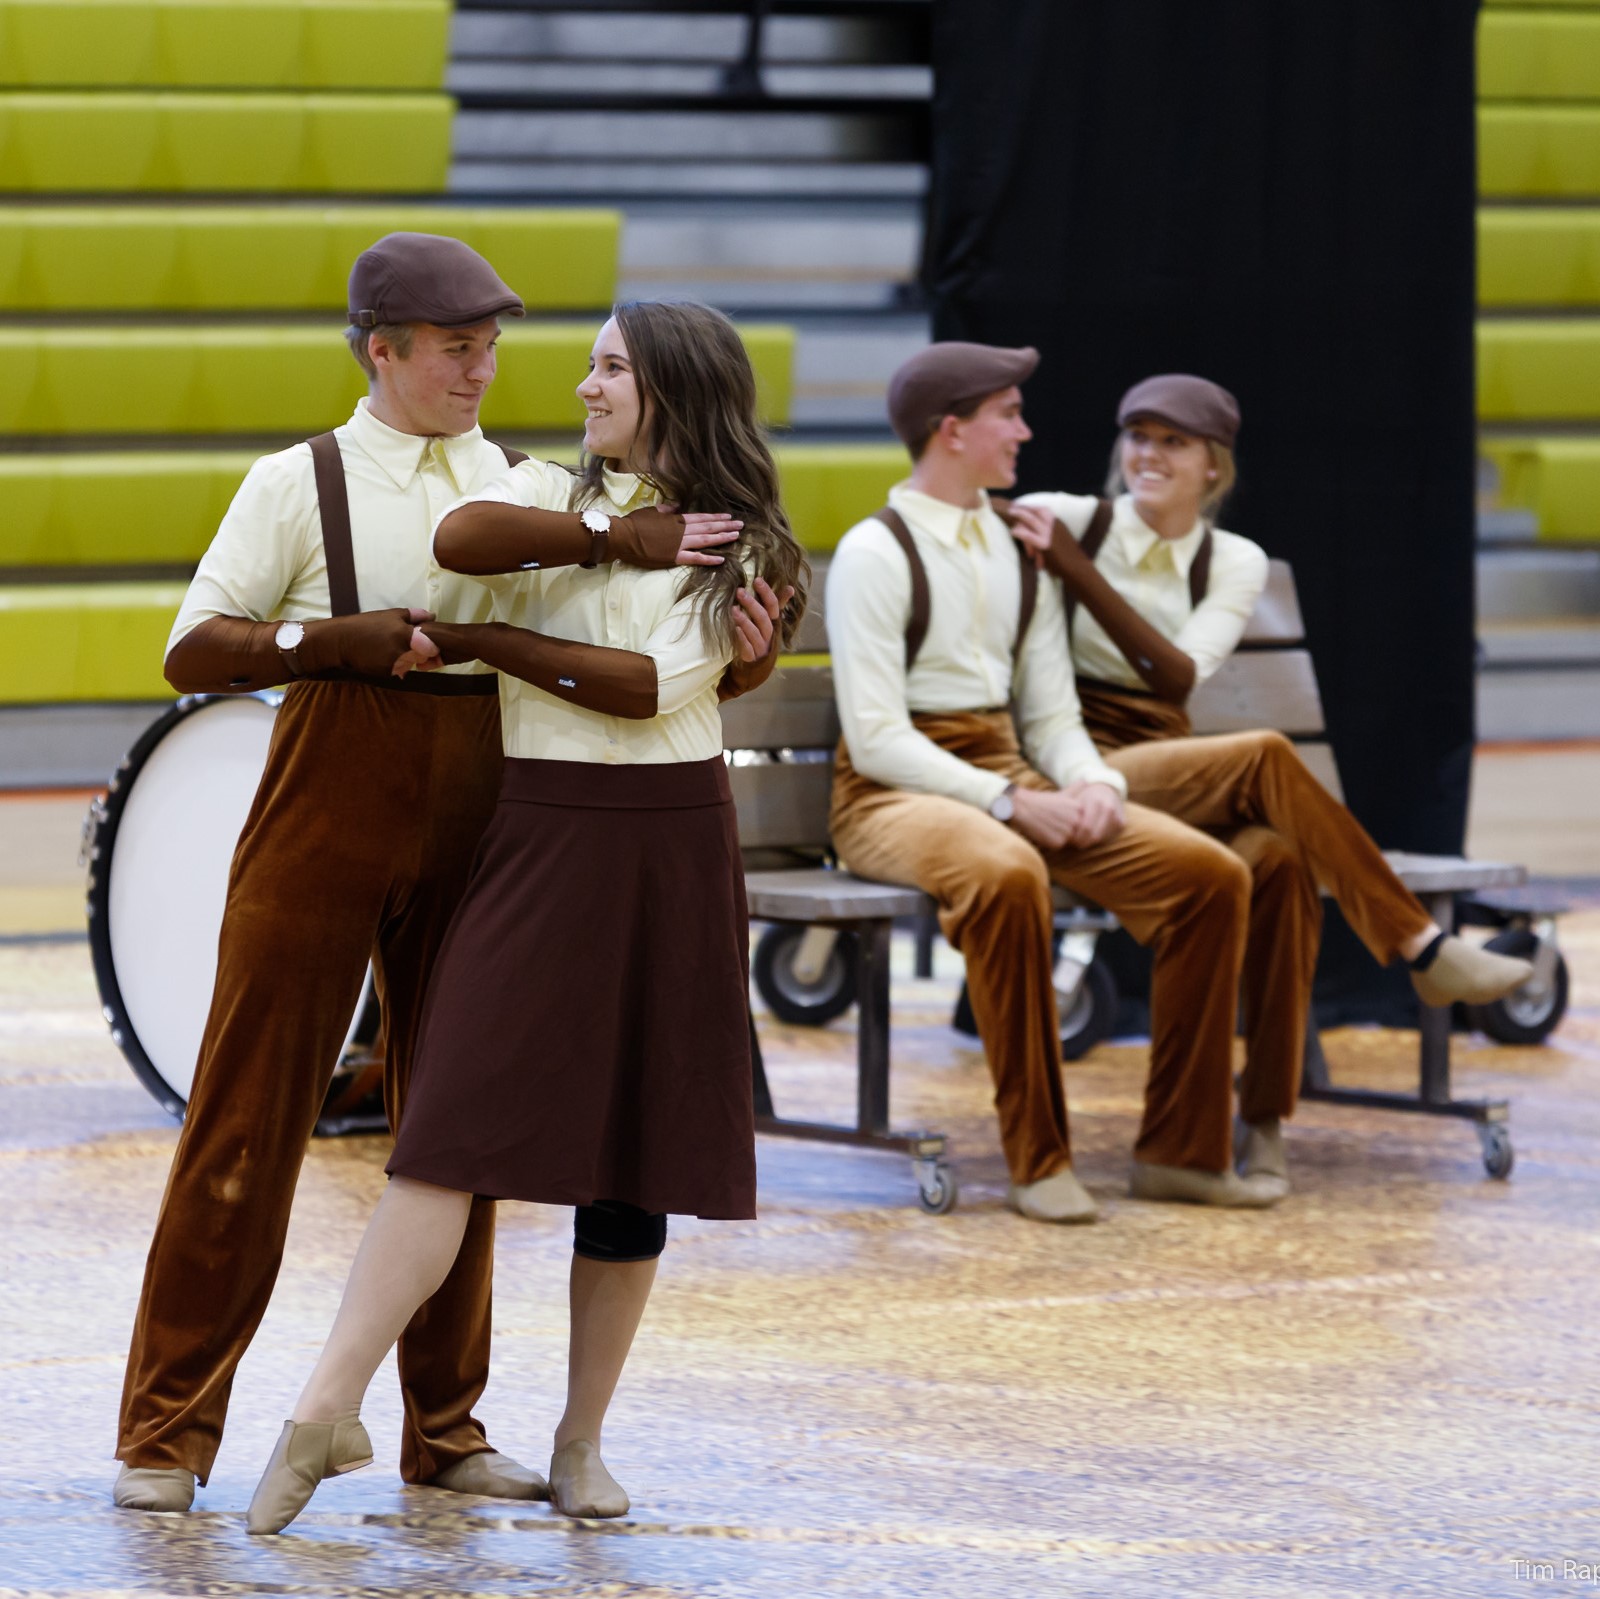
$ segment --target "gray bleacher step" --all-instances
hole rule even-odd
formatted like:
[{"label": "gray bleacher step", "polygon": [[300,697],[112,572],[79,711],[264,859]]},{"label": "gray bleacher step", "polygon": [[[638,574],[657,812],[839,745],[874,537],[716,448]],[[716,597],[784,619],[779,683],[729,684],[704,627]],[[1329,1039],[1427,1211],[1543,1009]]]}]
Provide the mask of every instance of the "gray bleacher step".
[{"label": "gray bleacher step", "polygon": [[918,314],[857,320],[825,318],[799,323],[791,420],[794,428],[882,428],[885,423],[885,396],[888,380],[897,367],[931,340],[928,318]]},{"label": "gray bleacher step", "polygon": [[1495,741],[1588,738],[1600,737],[1600,616],[1567,616],[1545,622],[1485,623],[1479,626],[1478,717],[1480,738]]},{"label": "gray bleacher step", "polygon": [[918,160],[922,156],[901,115],[879,112],[801,112],[778,109],[729,114],[708,106],[702,110],[654,112],[562,110],[460,111],[454,123],[453,158],[458,162],[524,162],[560,160],[646,161],[659,163],[736,161],[775,164],[818,162],[895,163]]},{"label": "gray bleacher step", "polygon": [[[480,11],[458,8],[451,21],[451,55],[454,60],[586,61],[600,68],[630,61],[730,63],[742,57],[748,35],[747,15],[670,13],[643,5],[625,14],[568,9]],[[905,16],[775,16],[768,18],[762,37],[763,62],[779,65],[876,64],[926,61],[925,23],[910,6]]]},{"label": "gray bleacher step", "polygon": [[451,164],[447,187],[451,199],[503,202],[509,199],[609,204],[674,196],[695,199],[732,197],[767,198],[779,193],[798,203],[811,199],[893,200],[922,197],[927,191],[927,170],[920,162],[811,162],[615,160],[610,158],[504,159],[469,158],[458,154]]},{"label": "gray bleacher step", "polygon": [[1490,742],[1600,739],[1600,664],[1590,670],[1504,673],[1484,672],[1477,678],[1477,724],[1479,741]]},{"label": "gray bleacher step", "polygon": [[[925,103],[932,94],[932,68],[909,66],[819,66],[764,67],[760,82],[779,110],[787,97],[844,101]],[[565,100],[591,93],[581,80],[575,82],[573,62],[563,61],[456,60],[447,71],[445,89],[469,101],[478,96],[556,97]],[[607,99],[628,96],[695,96],[711,99],[726,91],[726,63],[623,61],[607,64],[598,80]]]},{"label": "gray bleacher step", "polygon": [[105,785],[136,740],[173,701],[155,703],[0,706],[0,786],[7,788],[58,788],[99,787]]},{"label": "gray bleacher step", "polygon": [[846,206],[812,205],[801,211],[776,201],[628,206],[621,239],[619,298],[685,297],[703,300],[733,311],[885,311],[901,306],[914,294],[922,232],[921,207],[909,202]]},{"label": "gray bleacher step", "polygon": [[1561,548],[1544,545],[1480,549],[1476,558],[1478,616],[1490,621],[1595,615],[1600,618],[1600,548]]}]

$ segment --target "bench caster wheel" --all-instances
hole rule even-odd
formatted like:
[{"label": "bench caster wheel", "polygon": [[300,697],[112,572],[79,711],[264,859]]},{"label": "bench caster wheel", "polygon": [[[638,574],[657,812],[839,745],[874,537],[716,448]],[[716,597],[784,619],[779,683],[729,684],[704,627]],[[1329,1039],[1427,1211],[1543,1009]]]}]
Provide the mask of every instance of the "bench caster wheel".
[{"label": "bench caster wheel", "polygon": [[945,1162],[937,1157],[923,1157],[913,1161],[919,1192],[919,1203],[923,1211],[932,1215],[944,1215],[954,1208],[958,1197],[957,1183]]},{"label": "bench caster wheel", "polygon": [[1468,1009],[1469,1020],[1489,1037],[1505,1045],[1541,1045],[1564,1017],[1569,1000],[1569,975],[1566,962],[1552,940],[1542,940],[1532,929],[1516,928],[1498,934],[1485,944],[1488,950],[1534,962],[1534,975],[1526,985],[1501,999]]},{"label": "bench caster wheel", "polygon": [[759,994],[777,1019],[792,1025],[821,1027],[843,1014],[856,1001],[859,958],[857,935],[824,927],[811,927],[795,924],[773,924],[758,939],[752,963],[752,974]]},{"label": "bench caster wheel", "polygon": [[1512,1171],[1514,1163],[1514,1152],[1509,1128],[1502,1122],[1478,1123],[1478,1131],[1483,1152],[1483,1161],[1487,1173],[1492,1179],[1505,1180]]}]

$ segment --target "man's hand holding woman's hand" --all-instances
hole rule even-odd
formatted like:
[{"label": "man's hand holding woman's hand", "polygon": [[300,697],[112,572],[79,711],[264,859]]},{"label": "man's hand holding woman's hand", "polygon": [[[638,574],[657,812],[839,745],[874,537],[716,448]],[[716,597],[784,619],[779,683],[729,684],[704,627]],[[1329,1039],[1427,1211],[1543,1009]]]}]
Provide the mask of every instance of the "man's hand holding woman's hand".
[{"label": "man's hand holding woman's hand", "polygon": [[1107,841],[1119,833],[1126,821],[1122,796],[1108,784],[1079,781],[1062,790],[1040,790],[1018,787],[1013,790],[1013,826],[1031,841],[1045,848],[1083,847]]}]

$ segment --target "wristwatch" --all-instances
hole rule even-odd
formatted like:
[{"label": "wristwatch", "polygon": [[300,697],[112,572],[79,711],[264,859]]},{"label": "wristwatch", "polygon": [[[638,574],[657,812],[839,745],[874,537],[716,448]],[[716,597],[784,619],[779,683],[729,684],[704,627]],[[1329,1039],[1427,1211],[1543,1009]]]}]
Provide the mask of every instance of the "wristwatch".
[{"label": "wristwatch", "polygon": [[1003,823],[1011,823],[1015,813],[1014,796],[1016,784],[1011,783],[989,804],[988,811],[997,820]]},{"label": "wristwatch", "polygon": [[290,620],[282,622],[276,630],[274,642],[295,677],[302,675],[302,668],[295,652],[305,638],[305,629],[302,623]]},{"label": "wristwatch", "polygon": [[608,557],[608,547],[611,518],[608,514],[594,507],[590,507],[581,512],[582,525],[591,533],[590,559],[580,563],[584,568],[591,569],[605,562]]}]

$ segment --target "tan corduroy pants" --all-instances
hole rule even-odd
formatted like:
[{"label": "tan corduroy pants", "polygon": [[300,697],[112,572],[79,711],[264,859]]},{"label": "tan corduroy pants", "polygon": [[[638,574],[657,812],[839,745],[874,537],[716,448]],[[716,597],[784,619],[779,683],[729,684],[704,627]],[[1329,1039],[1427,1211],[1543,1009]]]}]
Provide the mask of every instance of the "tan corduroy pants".
[{"label": "tan corduroy pants", "polygon": [[1381,964],[1395,959],[1400,945],[1427,926],[1429,914],[1392,872],[1377,847],[1345,807],[1321,786],[1281,734],[1263,731],[1229,735],[1161,740],[1106,751],[1105,760],[1127,778],[1131,800],[1218,836],[1251,868],[1252,886],[1249,935],[1242,973],[1247,1042],[1245,1070],[1240,1089],[1240,1113],[1248,1123],[1289,1116],[1296,1105],[1322,920],[1319,886],[1328,889],[1357,935]]},{"label": "tan corduroy pants", "polygon": [[[267,1307],[280,1263],[297,1176],[371,958],[374,962],[386,1038],[385,1104],[392,1127],[401,1115],[426,982],[496,799],[502,764],[497,697],[448,698],[356,683],[310,682],[290,687],[274,728],[267,766],[233,860],[220,942],[217,978],[190,1098],[150,1251],[127,1364],[116,1455],[132,1467],[189,1469],[205,1482],[219,1446],[234,1373]],[[471,1412],[488,1378],[494,1205],[477,1199],[452,1273],[406,1328],[397,1353],[404,1405],[401,1470],[414,1483],[490,1446]],[[292,1374],[277,1373],[285,1403],[293,1397]]]},{"label": "tan corduroy pants", "polygon": [[[856,774],[841,745],[834,783],[831,834],[840,857],[858,876],[917,886],[938,901],[943,933],[965,957],[972,1006],[993,1079],[1002,1142],[1013,1182],[1036,1182],[1071,1163],[1051,959],[1051,879],[1114,911],[1134,937],[1154,947],[1151,1065],[1136,1159],[1221,1173],[1230,1163],[1232,1044],[1249,909],[1250,873],[1239,856],[1203,833],[1142,806],[1129,806],[1127,824],[1115,839],[1099,845],[1048,852],[972,806],[954,800],[882,787]],[[917,729],[960,758],[1034,789],[1054,786],[1023,757],[1008,712],[917,715]]]}]

